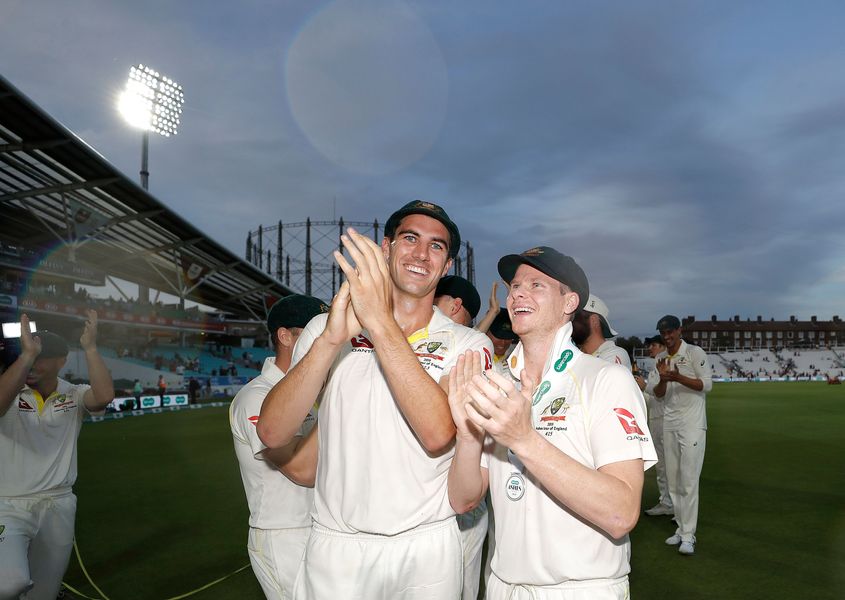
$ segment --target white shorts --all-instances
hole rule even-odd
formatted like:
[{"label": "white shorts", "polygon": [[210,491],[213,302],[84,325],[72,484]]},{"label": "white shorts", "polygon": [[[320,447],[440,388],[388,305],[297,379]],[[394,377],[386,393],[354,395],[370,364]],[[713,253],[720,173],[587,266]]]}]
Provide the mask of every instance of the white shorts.
[{"label": "white shorts", "polygon": [[462,583],[462,550],[460,536],[455,518],[450,518],[443,521],[420,526],[404,533],[393,536],[384,536],[360,533],[350,534],[335,531],[314,523],[295,587],[295,599],[301,600],[456,600],[460,598]]},{"label": "white shorts", "polygon": [[288,600],[293,598],[293,588],[311,529],[309,527],[265,530],[266,529],[250,528],[248,540],[248,552],[253,571],[260,584],[267,600]]},{"label": "white shorts", "polygon": [[30,497],[0,498],[0,590],[0,598],[17,598],[29,590],[26,596],[27,600],[55,600],[61,587],[61,583],[68,564],[73,545],[76,496],[69,491],[60,495],[43,495]]},{"label": "white shorts", "polygon": [[506,583],[493,574],[488,581],[485,600],[626,600],[630,598],[629,584],[627,576],[617,579],[603,579],[584,581],[572,581],[550,586],[540,586],[513,584]]}]

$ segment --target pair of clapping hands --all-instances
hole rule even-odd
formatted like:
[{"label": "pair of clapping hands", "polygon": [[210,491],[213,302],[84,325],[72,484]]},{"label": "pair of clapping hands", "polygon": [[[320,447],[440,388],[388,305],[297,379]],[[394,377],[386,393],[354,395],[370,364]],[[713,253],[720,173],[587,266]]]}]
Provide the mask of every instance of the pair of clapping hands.
[{"label": "pair of clapping hands", "polygon": [[656,367],[661,380],[666,381],[678,381],[678,377],[680,374],[677,365],[672,365],[669,357],[664,357],[657,361]]},{"label": "pair of clapping hands", "polygon": [[326,329],[329,340],[337,344],[342,344],[361,333],[362,329],[373,331],[393,317],[392,294],[393,283],[381,247],[352,228],[348,228],[347,233],[341,236],[341,242],[348,253],[354,265],[337,250],[333,252],[334,258],[346,278],[332,302]]},{"label": "pair of clapping hands", "polygon": [[521,389],[517,389],[512,381],[491,369],[482,370],[481,354],[477,351],[468,351],[459,357],[456,364],[447,377],[449,405],[459,438],[482,442],[485,432],[490,434],[497,442],[511,449],[534,433],[531,411],[531,395],[536,385],[524,369],[521,374]]},{"label": "pair of clapping hands", "polygon": [[[42,350],[42,343],[37,331],[34,335],[30,330],[30,320],[27,314],[22,314],[20,322],[21,326],[21,334],[20,338],[21,350],[21,355],[29,357],[33,360],[39,356]],[[87,316],[83,332],[80,338],[80,345],[84,351],[96,350],[98,316],[95,310],[89,309],[86,314]]]}]

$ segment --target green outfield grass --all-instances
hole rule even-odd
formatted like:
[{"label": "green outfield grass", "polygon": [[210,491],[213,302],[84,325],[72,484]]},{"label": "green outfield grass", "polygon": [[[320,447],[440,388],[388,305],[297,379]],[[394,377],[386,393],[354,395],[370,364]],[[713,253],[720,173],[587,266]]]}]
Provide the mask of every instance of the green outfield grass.
[{"label": "green outfield grass", "polygon": [[[845,387],[813,383],[750,383],[716,385],[708,401],[709,434],[702,483],[698,544],[694,557],[683,557],[662,541],[674,531],[668,517],[642,517],[633,534],[632,597],[646,599],[843,598],[845,577]],[[161,600],[193,590],[248,563],[246,543],[248,513],[232,447],[226,408],[155,414],[84,425],[79,444],[77,538],[85,565],[92,577],[111,600],[145,599]],[[257,599],[263,596],[250,568],[193,597],[199,599]],[[97,597],[73,558],[65,580],[87,595]],[[652,471],[647,473],[643,507],[652,506],[658,497]]]}]

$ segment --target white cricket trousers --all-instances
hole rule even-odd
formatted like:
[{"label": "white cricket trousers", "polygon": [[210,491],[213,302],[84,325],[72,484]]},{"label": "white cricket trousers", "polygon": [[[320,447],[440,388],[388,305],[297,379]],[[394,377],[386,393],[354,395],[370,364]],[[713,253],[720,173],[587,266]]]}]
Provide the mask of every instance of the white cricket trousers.
[{"label": "white cricket trousers", "polygon": [[293,598],[293,588],[299,568],[303,558],[311,527],[282,529],[266,529],[250,528],[248,538],[248,552],[253,571],[265,595],[268,600],[289,600]]},{"label": "white cricket trousers", "polygon": [[682,430],[664,430],[664,452],[666,463],[668,485],[678,525],[676,532],[683,541],[694,541],[697,527],[699,500],[699,480],[704,460],[706,436],[706,429],[697,428]]},{"label": "white cricket trousers", "polygon": [[462,547],[456,519],[452,517],[443,521],[420,526],[396,536],[384,536],[360,533],[350,534],[335,531],[314,523],[297,579],[294,598],[300,600],[457,600],[461,595],[462,573]]},{"label": "white cricket trousers", "polygon": [[456,516],[461,535],[463,550],[463,577],[462,600],[476,600],[478,595],[481,577],[481,562],[483,551],[483,546],[488,530],[488,511],[484,499],[478,507],[467,513]]},{"label": "white cricket trousers", "polygon": [[626,600],[630,598],[629,584],[627,576],[616,579],[602,579],[583,581],[572,581],[550,586],[541,586],[514,584],[508,584],[492,574],[487,585],[486,600]]},{"label": "white cricket trousers", "polygon": [[666,467],[664,445],[663,418],[662,414],[658,417],[649,417],[648,422],[649,430],[652,435],[652,439],[658,460],[655,466],[655,471],[659,495],[659,503],[668,507],[672,507],[673,505],[669,492]]},{"label": "white cricket trousers", "polygon": [[0,498],[0,600],[56,600],[73,546],[76,497],[70,490],[59,495],[41,495],[29,497]]}]

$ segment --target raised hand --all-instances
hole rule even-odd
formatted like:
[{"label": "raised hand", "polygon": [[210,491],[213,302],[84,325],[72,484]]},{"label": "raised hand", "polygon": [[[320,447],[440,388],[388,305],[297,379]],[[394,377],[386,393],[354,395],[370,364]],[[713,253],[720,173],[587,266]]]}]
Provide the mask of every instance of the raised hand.
[{"label": "raised hand", "polygon": [[30,321],[28,315],[22,313],[20,322],[21,326],[21,355],[34,361],[42,351],[42,343],[40,338],[31,334],[30,327]]},{"label": "raised hand", "polygon": [[80,345],[84,351],[96,350],[97,331],[98,321],[98,315],[96,311],[88,309],[87,314],[87,318],[83,332],[80,338]]},{"label": "raised hand", "polygon": [[329,312],[328,320],[324,334],[329,343],[338,346],[347,342],[352,338],[361,333],[362,329],[351,302],[349,280],[342,283],[338,292],[332,301]]},{"label": "raised hand", "polygon": [[489,299],[489,311],[497,314],[500,310],[500,304],[497,297],[498,282],[494,281]]},{"label": "raised hand", "polygon": [[360,323],[367,331],[372,331],[393,318],[392,295],[392,280],[381,248],[368,238],[349,228],[346,235],[341,235],[341,241],[354,262],[354,266],[338,251],[334,251],[334,258],[344,273],[349,286],[351,302]]},{"label": "raised hand", "polygon": [[483,440],[484,430],[469,419],[465,405],[472,400],[467,391],[467,384],[475,375],[481,375],[481,357],[479,351],[468,351],[458,357],[457,363],[448,376],[448,396],[450,409],[456,428],[458,436],[479,441]]}]

